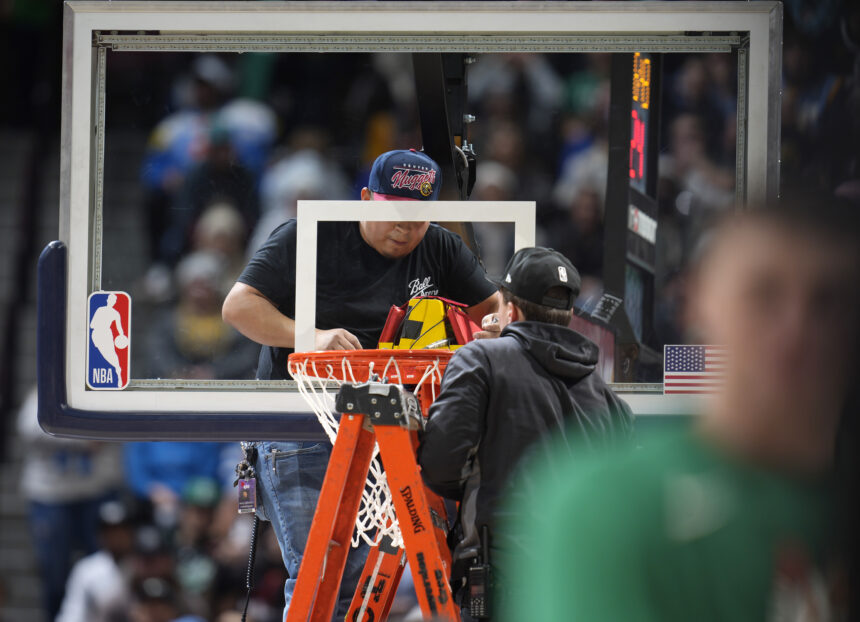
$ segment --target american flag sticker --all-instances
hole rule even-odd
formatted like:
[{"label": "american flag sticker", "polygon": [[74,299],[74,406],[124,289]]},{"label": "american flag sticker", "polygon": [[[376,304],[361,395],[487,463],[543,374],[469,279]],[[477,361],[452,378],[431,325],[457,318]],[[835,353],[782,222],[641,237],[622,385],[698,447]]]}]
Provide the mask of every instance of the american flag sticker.
[{"label": "american flag sticker", "polygon": [[664,380],[663,384],[664,394],[704,394],[717,392],[723,383],[726,360],[726,349],[720,346],[710,345],[665,345],[664,350]]}]

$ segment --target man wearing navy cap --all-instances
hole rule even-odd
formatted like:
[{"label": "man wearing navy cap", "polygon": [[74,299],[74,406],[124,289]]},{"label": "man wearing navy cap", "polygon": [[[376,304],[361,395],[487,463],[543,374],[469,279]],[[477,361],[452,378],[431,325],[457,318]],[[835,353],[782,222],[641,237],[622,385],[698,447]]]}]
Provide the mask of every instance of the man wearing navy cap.
[{"label": "man wearing navy cap", "polygon": [[[501,306],[498,315],[499,337],[472,342],[456,351],[444,372],[440,392],[430,409],[430,414],[417,456],[425,483],[438,494],[460,502],[453,557],[453,582],[456,596],[464,606],[469,592],[463,589],[470,568],[482,568],[493,561],[485,558],[482,549],[495,550],[498,543],[493,541],[493,532],[499,518],[497,508],[506,484],[526,451],[533,455],[549,452],[550,440],[559,437],[597,447],[631,434],[631,414],[627,405],[614,394],[595,371],[599,351],[597,345],[569,328],[573,306],[581,284],[579,273],[566,257],[551,249],[538,247],[521,249],[511,258],[498,284]],[[478,590],[486,599],[486,584]],[[486,532],[490,542],[482,543]]]},{"label": "man wearing navy cap", "polygon": [[[341,350],[376,348],[390,308],[422,295],[437,295],[468,304],[468,314],[477,322],[496,310],[495,286],[488,282],[483,268],[458,235],[430,222],[319,222],[317,268],[316,350]],[[257,372],[258,379],[287,379],[287,358],[294,346],[296,220],[281,225],[255,254],[224,301],[223,319],[253,341],[263,344]],[[260,442],[251,445],[257,454],[254,464],[257,475],[261,517],[271,521],[290,577],[284,589],[288,608],[331,450],[330,443]],[[442,183],[440,166],[424,153],[412,150],[393,150],[379,156],[373,164],[367,187],[362,189],[361,200],[436,200]],[[350,551],[335,617],[342,619],[354,593],[367,550]]]}]

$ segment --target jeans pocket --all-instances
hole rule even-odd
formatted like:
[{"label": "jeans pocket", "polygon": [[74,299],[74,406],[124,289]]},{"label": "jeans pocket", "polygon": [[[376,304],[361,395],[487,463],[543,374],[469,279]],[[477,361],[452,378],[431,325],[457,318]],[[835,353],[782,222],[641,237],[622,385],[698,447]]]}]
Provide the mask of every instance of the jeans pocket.
[{"label": "jeans pocket", "polygon": [[322,485],[328,463],[329,451],[321,442],[308,446],[301,446],[290,450],[274,449],[271,455],[275,477],[279,491],[286,492],[285,488],[298,493],[298,489],[311,489],[318,492]]},{"label": "jeans pocket", "polygon": [[328,464],[329,450],[326,445],[320,443],[302,447],[274,450],[267,456],[271,459],[272,499],[281,522],[287,547],[297,559],[301,558],[316,508]]}]

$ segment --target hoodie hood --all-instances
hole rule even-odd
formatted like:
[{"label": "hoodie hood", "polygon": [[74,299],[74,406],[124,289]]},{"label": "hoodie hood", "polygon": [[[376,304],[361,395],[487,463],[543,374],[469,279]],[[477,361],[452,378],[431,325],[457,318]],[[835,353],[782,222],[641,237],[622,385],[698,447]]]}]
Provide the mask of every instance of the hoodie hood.
[{"label": "hoodie hood", "polygon": [[501,336],[509,336],[517,340],[522,347],[545,369],[551,374],[578,380],[590,374],[595,370],[598,359],[599,350],[596,344],[571,329],[557,325],[528,321],[519,321],[509,325],[502,331]]}]

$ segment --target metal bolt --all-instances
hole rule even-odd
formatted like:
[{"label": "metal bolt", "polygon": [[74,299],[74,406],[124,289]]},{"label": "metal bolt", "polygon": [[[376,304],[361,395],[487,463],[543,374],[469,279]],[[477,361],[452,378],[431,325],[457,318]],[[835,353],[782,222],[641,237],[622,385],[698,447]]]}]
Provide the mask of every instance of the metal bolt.
[{"label": "metal bolt", "polygon": [[465,124],[469,124],[473,123],[476,119],[475,115],[469,114],[464,114],[463,117],[463,121]]},{"label": "metal bolt", "polygon": [[396,398],[392,398],[390,401],[390,402],[392,405],[396,405],[397,401]]},{"label": "metal bolt", "polygon": [[382,414],[378,411],[376,411],[373,416],[375,417],[373,418],[379,418],[381,415]]},{"label": "metal bolt", "polygon": [[377,398],[372,398],[371,401],[372,404],[376,404],[377,402]]},{"label": "metal bolt", "polygon": [[395,418],[399,419],[401,415],[401,413],[399,412],[395,412],[394,415]]},{"label": "metal bolt", "polygon": [[346,406],[347,410],[353,410],[354,408],[354,404],[352,403],[347,403]]}]

